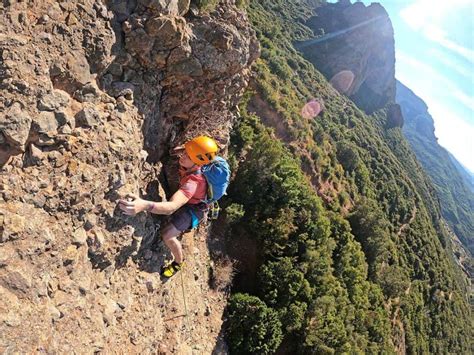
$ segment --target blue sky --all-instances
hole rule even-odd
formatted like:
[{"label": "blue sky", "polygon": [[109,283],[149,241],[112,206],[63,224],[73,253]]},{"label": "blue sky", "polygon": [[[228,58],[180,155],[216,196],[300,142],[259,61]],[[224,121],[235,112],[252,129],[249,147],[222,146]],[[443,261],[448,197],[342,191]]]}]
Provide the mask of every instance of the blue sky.
[{"label": "blue sky", "polygon": [[[390,16],[395,32],[396,66],[396,78],[411,89],[414,93],[425,101],[435,122],[435,131],[439,144],[447,149],[466,167],[474,173],[474,0],[379,0]],[[367,5],[375,1],[362,1]]]}]

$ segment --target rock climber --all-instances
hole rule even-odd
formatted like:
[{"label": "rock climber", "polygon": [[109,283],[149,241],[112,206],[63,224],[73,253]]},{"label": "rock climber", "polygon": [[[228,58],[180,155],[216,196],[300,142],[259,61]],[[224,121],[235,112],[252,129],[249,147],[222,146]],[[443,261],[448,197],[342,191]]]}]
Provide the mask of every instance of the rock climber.
[{"label": "rock climber", "polygon": [[199,136],[174,149],[174,155],[179,156],[179,172],[180,176],[179,189],[174,193],[169,201],[161,202],[156,202],[145,200],[133,194],[128,194],[126,199],[119,200],[119,207],[126,215],[134,215],[143,211],[163,215],[171,215],[161,232],[162,239],[173,255],[173,260],[161,267],[161,274],[168,279],[183,267],[184,258],[182,246],[177,237],[186,230],[193,228],[204,218],[209,207],[205,202],[207,191],[207,182],[200,170],[202,166],[211,163],[215,157],[218,150],[216,142],[211,138],[204,136]]}]

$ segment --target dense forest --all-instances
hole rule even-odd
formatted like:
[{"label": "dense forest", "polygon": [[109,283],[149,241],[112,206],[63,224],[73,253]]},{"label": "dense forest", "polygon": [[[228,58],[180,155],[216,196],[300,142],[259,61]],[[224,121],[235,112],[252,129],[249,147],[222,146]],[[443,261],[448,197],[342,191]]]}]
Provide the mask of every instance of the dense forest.
[{"label": "dense forest", "polygon": [[[227,338],[232,353],[366,353],[470,353],[472,330],[465,278],[453,260],[450,238],[442,219],[438,200],[434,189],[399,128],[388,124],[386,107],[367,116],[347,98],[335,91],[313,65],[294,49],[294,42],[313,38],[314,34],[304,23],[323,2],[306,0],[256,0],[238,3],[247,11],[261,45],[261,57],[254,66],[254,82],[240,106],[240,118],[236,124],[231,143],[230,158],[235,174],[226,204],[227,237],[231,255],[240,260],[239,271],[229,304]],[[319,112],[309,116],[302,113],[302,108],[311,100],[318,103]],[[254,257],[242,258],[238,249],[254,247]]]}]

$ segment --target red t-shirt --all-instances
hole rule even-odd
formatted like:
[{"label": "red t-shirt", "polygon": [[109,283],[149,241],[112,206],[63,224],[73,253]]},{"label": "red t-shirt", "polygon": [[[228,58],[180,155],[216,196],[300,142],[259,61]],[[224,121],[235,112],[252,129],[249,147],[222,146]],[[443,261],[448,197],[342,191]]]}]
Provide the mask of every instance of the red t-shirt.
[{"label": "red t-shirt", "polygon": [[201,202],[206,199],[207,191],[207,182],[205,178],[202,174],[194,172],[187,172],[180,169],[180,176],[181,176],[179,188],[187,198],[191,198],[190,199],[187,204],[197,204]]}]

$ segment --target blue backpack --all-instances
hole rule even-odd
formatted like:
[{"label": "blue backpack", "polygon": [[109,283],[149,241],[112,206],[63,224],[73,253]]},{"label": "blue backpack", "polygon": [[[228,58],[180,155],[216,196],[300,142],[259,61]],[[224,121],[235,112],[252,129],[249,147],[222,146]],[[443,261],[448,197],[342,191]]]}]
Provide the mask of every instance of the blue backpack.
[{"label": "blue backpack", "polygon": [[[219,214],[220,208],[217,202],[226,192],[230,179],[231,172],[227,161],[221,157],[216,157],[211,163],[201,167],[200,173],[204,175],[208,184],[208,188],[207,199],[202,201],[209,206],[209,212],[208,219],[212,220],[216,220]],[[192,208],[187,208],[192,218],[191,230],[197,227],[199,223],[199,219],[193,211]]]},{"label": "blue backpack", "polygon": [[201,172],[207,180],[208,186],[208,191],[207,200],[202,201],[208,204],[210,204],[218,200],[225,194],[229,184],[231,172],[229,166],[227,162],[224,158],[220,157],[216,157],[210,164],[205,165],[201,168]]}]

